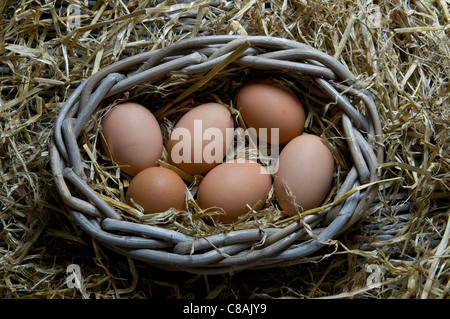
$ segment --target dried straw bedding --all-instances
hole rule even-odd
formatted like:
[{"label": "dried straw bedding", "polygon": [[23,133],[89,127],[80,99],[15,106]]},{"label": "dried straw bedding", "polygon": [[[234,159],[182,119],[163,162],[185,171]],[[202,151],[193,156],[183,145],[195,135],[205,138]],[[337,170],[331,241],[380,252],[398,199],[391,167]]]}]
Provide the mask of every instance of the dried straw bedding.
[{"label": "dried straw bedding", "polygon": [[[0,177],[2,184],[0,192],[0,298],[149,298],[153,297],[174,298],[200,297],[221,298],[239,297],[346,298],[448,298],[450,289],[449,258],[449,140],[450,50],[448,32],[450,20],[449,8],[445,1],[415,2],[390,1],[377,4],[346,1],[271,1],[225,2],[221,1],[173,2],[136,1],[90,2],[82,11],[80,27],[71,32],[67,28],[68,2],[58,1],[43,5],[36,1],[26,2],[4,1],[1,5],[1,24]],[[378,186],[378,197],[363,218],[335,240],[330,240],[325,248],[288,266],[218,275],[199,275],[181,272],[168,272],[112,252],[82,231],[67,212],[56,193],[49,162],[49,150],[53,127],[61,107],[76,87],[92,74],[125,57],[166,46],[184,38],[220,34],[267,35],[296,40],[333,56],[344,65],[368,88],[376,100],[383,131],[384,161],[378,168],[382,182]],[[68,288],[66,268],[71,264],[79,264],[82,276],[81,288]],[[117,181],[117,187],[104,189],[111,197],[119,198],[124,186],[115,176],[115,171],[110,169],[104,177]],[[318,115],[313,123],[331,135],[340,136],[334,122],[326,122]],[[176,86],[151,86],[143,88],[169,98],[176,92]],[[147,219],[146,223],[156,223],[176,217],[170,212]],[[305,98],[307,105],[321,102]],[[213,94],[205,96],[198,94],[196,98],[210,98]],[[240,81],[234,77],[232,82],[236,87]]]}]

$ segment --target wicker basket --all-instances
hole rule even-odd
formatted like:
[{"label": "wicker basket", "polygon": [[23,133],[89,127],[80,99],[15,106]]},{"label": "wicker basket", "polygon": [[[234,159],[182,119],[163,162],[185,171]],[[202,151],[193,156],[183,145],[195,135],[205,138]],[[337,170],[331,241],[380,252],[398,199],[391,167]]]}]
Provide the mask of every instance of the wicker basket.
[{"label": "wicker basket", "polygon": [[[124,255],[167,269],[184,271],[201,274],[213,274],[268,267],[295,262],[314,253],[362,217],[376,198],[378,176],[377,165],[383,160],[382,131],[375,103],[369,91],[357,83],[353,75],[340,63],[328,55],[306,45],[287,39],[259,36],[229,36],[224,35],[192,38],[180,41],[164,48],[128,57],[105,68],[81,83],[64,104],[56,121],[51,148],[51,166],[57,190],[67,209],[82,229],[108,247]],[[317,213],[299,218],[283,228],[251,229],[235,230],[206,237],[190,236],[174,230],[124,220],[118,212],[94,192],[89,185],[81,158],[79,141],[87,122],[104,99],[126,93],[142,83],[152,83],[163,80],[170,72],[179,71],[200,74],[207,72],[229,57],[238,48],[242,48],[244,43],[246,51],[235,58],[229,66],[263,70],[276,70],[288,74],[308,87],[311,94],[327,98],[342,110],[342,124],[352,161],[351,168],[334,196],[339,199],[350,190],[357,190],[342,201]],[[352,100],[359,102],[359,109],[352,104]]]}]

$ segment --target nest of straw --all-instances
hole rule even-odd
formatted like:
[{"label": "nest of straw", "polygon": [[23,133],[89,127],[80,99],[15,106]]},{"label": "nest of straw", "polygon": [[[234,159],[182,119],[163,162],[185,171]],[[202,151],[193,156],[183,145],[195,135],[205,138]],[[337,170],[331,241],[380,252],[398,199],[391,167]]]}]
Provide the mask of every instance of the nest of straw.
[{"label": "nest of straw", "polygon": [[[450,21],[447,4],[442,1],[430,3],[393,1],[382,4],[343,2],[270,2],[254,1],[235,3],[197,1],[184,3],[137,1],[110,3],[76,3],[80,8],[80,27],[71,31],[67,13],[69,2],[17,4],[13,1],[4,1],[1,8],[1,133],[0,140],[1,172],[0,293],[1,298],[76,298],[94,296],[99,298],[170,297],[225,297],[362,298],[445,298],[449,296],[448,244],[450,233],[448,207],[449,187],[449,48],[448,25]],[[262,280],[257,271],[231,275],[206,276],[185,274],[168,274],[107,250],[78,229],[54,192],[49,164],[49,148],[52,129],[61,105],[88,76],[126,56],[166,46],[183,38],[215,34],[268,35],[297,40],[332,55],[358,76],[358,81],[365,83],[380,102],[378,111],[382,120],[386,160],[379,168],[382,180],[389,180],[380,185],[377,204],[370,208],[366,217],[316,255],[303,259],[301,264],[277,269]],[[71,264],[81,265],[82,288],[68,288],[66,268]],[[380,275],[372,282],[374,270]]]}]

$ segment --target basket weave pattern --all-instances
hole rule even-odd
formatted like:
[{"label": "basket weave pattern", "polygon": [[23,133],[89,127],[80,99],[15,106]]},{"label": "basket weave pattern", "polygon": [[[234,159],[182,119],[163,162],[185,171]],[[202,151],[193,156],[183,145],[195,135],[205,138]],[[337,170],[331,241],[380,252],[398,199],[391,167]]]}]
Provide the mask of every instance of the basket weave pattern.
[{"label": "basket weave pattern", "polygon": [[[358,84],[347,68],[328,55],[308,46],[291,40],[261,36],[207,36],[183,40],[161,49],[143,53],[123,59],[99,71],[80,84],[63,105],[56,121],[51,149],[51,166],[57,190],[66,208],[82,229],[106,246],[122,254],[164,268],[202,274],[224,273],[246,269],[268,267],[294,261],[313,253],[325,245],[327,241],[342,233],[363,216],[374,200],[377,190],[375,183],[378,179],[377,166],[383,161],[382,132],[375,102],[368,90]],[[169,72],[180,71],[190,74],[205,73],[219,64],[244,43],[248,44],[247,50],[233,61],[231,65],[262,70],[277,70],[292,74],[302,83],[310,83],[312,93],[332,100],[342,111],[342,124],[352,161],[351,169],[335,195],[336,199],[353,189],[358,189],[343,201],[323,211],[300,218],[284,228],[250,229],[232,231],[206,237],[189,236],[173,230],[123,220],[117,212],[91,189],[83,167],[78,140],[88,120],[104,99],[127,92],[140,84],[163,80]],[[350,101],[362,101],[365,112],[360,112]],[[312,238],[310,229],[316,229]],[[370,186],[358,188],[361,184]]]}]

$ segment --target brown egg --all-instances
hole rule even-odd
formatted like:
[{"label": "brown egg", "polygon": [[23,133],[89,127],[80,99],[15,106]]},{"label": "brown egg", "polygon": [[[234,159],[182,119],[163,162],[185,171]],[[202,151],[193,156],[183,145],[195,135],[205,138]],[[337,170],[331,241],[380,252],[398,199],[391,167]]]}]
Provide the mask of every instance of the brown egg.
[{"label": "brown egg", "polygon": [[263,207],[271,189],[271,177],[262,165],[253,161],[240,159],[226,162],[212,169],[204,178],[200,184],[197,195],[198,204],[203,210],[212,207],[221,207],[226,213],[226,215],[220,215],[219,220],[224,223],[231,223],[237,220],[239,216],[248,212],[247,204],[257,210]]},{"label": "brown egg", "polygon": [[295,94],[286,86],[276,81],[267,79],[256,79],[248,82],[243,85],[238,92],[236,102],[244,121],[248,127],[252,127],[256,129],[259,139],[269,143],[283,145],[303,132],[305,124],[305,112],[301,103]]},{"label": "brown egg", "polygon": [[186,187],[180,176],[168,168],[158,166],[145,169],[137,174],[132,180],[126,194],[126,202],[131,205],[132,203],[130,199],[132,198],[134,202],[141,206],[146,214],[161,212],[164,212],[172,208],[179,210],[184,210],[186,206]]},{"label": "brown egg", "polygon": [[216,103],[207,103],[195,107],[182,116],[175,126],[170,136],[167,147],[169,158],[169,162],[192,175],[198,174],[203,175],[222,162],[233,139],[234,129],[234,124],[232,116],[229,110],[220,104]]},{"label": "brown egg", "polygon": [[126,102],[117,105],[107,112],[101,122],[102,132],[102,142],[106,155],[112,158],[118,164],[123,165],[122,171],[130,175],[134,175],[146,168],[156,166],[158,160],[162,157],[163,145],[162,134],[158,122],[152,113],[141,104],[130,102]]},{"label": "brown egg", "polygon": [[291,215],[297,214],[296,206],[300,212],[319,206],[330,190],[334,174],[334,159],[331,152],[323,143],[320,137],[310,134],[304,134],[293,139],[284,147],[279,156],[278,163],[278,169],[274,174],[274,193],[280,207],[286,212]]}]

